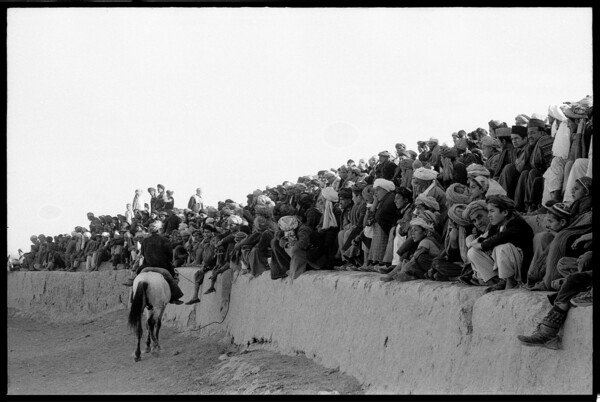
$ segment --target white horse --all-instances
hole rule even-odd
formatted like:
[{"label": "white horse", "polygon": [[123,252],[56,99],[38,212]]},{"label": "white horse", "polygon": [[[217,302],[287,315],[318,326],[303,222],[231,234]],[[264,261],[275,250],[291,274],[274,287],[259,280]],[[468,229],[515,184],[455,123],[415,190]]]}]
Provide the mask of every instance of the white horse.
[{"label": "white horse", "polygon": [[[154,356],[158,357],[160,349],[159,340],[159,333],[161,325],[161,320],[166,306],[169,302],[171,297],[170,287],[162,274],[155,272],[141,272],[135,279],[132,287],[133,291],[132,299],[128,321],[130,328],[137,334],[137,346],[134,359],[136,362],[140,360],[140,341],[143,334],[142,321],[142,314],[145,307],[147,320],[146,325],[148,332],[145,353],[149,353],[151,350]],[[152,340],[152,350],[150,346]]]}]

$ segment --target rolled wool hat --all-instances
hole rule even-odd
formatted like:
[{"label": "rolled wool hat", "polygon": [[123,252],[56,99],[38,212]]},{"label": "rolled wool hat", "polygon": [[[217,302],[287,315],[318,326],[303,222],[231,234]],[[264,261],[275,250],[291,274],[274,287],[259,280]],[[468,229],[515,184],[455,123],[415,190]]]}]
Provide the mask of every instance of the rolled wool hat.
[{"label": "rolled wool hat", "polygon": [[389,192],[390,191],[394,191],[395,187],[395,185],[392,181],[380,178],[379,178],[374,181],[373,186],[374,189],[380,187],[384,189]]},{"label": "rolled wool hat", "polygon": [[415,200],[415,205],[417,205],[421,204],[435,211],[439,211],[440,207],[439,208],[439,204],[435,198],[430,196],[425,196],[424,194],[420,194]]},{"label": "rolled wool hat", "polygon": [[536,127],[541,128],[545,128],[545,123],[543,120],[537,119],[532,117],[529,121],[527,125],[527,128]]},{"label": "rolled wool hat", "polygon": [[387,151],[382,151],[378,153],[378,156],[390,157],[392,156],[390,152],[386,150]]},{"label": "rolled wool hat", "polygon": [[434,230],[434,225],[430,222],[427,221],[420,216],[417,217],[412,219],[409,223],[412,226],[419,226],[426,230]]},{"label": "rolled wool hat", "polygon": [[339,200],[340,199],[351,199],[352,197],[352,190],[349,188],[342,188],[338,193]]},{"label": "rolled wool hat", "polygon": [[507,210],[511,211],[515,209],[516,204],[514,200],[505,195],[493,195],[486,198],[486,202],[489,204],[493,204],[505,210]]},{"label": "rolled wool hat", "polygon": [[463,212],[463,218],[470,221],[471,219],[472,214],[479,211],[484,211],[487,215],[487,205],[485,201],[483,200],[477,200],[468,204],[464,211]]},{"label": "rolled wool hat", "polygon": [[466,226],[470,225],[470,221],[464,218],[463,214],[467,206],[466,204],[458,203],[460,204],[455,204],[451,206],[448,210],[448,217],[457,224],[461,226]]},{"label": "rolled wool hat", "polygon": [[439,143],[439,140],[438,139],[434,137],[430,137],[430,140],[429,138],[428,142],[432,142]]},{"label": "rolled wool hat", "polygon": [[466,167],[466,169],[468,178],[473,178],[477,176],[481,176],[488,177],[489,179],[490,174],[489,170],[482,165],[480,164],[473,163]]},{"label": "rolled wool hat", "polygon": [[165,189],[164,185],[160,184],[159,185],[158,183],[157,188],[162,188],[164,190]]},{"label": "rolled wool hat", "polygon": [[584,176],[577,179],[576,182],[579,182],[587,191],[589,196],[592,192],[592,178],[591,178],[587,176]]},{"label": "rolled wool hat", "polygon": [[470,197],[468,190],[466,186],[460,183],[453,183],[447,188],[446,193],[446,198],[452,202],[456,204],[466,204]]},{"label": "rolled wool hat", "polygon": [[[502,127],[495,130],[496,138],[506,137],[510,137],[511,133],[511,128],[505,127],[507,128]],[[482,145],[487,145],[486,144],[484,144],[484,140],[488,138],[491,139],[493,138],[489,136],[487,136],[482,139]]]},{"label": "rolled wool hat", "polygon": [[516,125],[525,126],[526,126],[530,118],[528,115],[522,114],[520,114],[515,117],[515,121]]},{"label": "rolled wool hat", "polygon": [[420,167],[415,170],[413,174],[414,178],[423,180],[427,181],[436,179],[438,175],[438,172],[434,170],[425,168],[426,167]]},{"label": "rolled wool hat", "polygon": [[551,205],[546,204],[544,207],[548,212],[556,216],[560,219],[564,219],[569,220],[572,216],[569,210],[569,207],[563,203],[555,203]]}]

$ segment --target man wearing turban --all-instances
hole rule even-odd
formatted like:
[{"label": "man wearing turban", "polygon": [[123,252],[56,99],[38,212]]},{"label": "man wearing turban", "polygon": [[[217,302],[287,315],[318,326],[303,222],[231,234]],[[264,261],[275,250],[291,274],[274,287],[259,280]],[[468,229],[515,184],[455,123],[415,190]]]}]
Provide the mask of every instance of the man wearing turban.
[{"label": "man wearing turban", "polygon": [[373,264],[361,267],[361,270],[370,271],[375,271],[383,265],[390,265],[384,260],[386,248],[390,231],[393,227],[395,222],[396,208],[394,201],[395,193],[395,186],[392,181],[380,178],[375,180],[373,184],[374,194],[374,204],[372,208],[374,211],[373,234],[368,254],[368,258]]},{"label": "man wearing turban", "polygon": [[[176,273],[172,264],[173,252],[171,245],[168,239],[159,234],[162,224],[160,221],[155,221],[150,225],[149,230],[151,235],[143,239],[141,245],[141,254],[144,260],[136,272],[136,276],[145,268],[163,268],[162,272],[171,289],[171,299],[170,303],[177,304],[182,304],[183,302],[179,300],[183,295],[175,280]],[[133,278],[123,284],[129,286],[133,286]],[[165,269],[168,274],[163,273]]]},{"label": "man wearing turban", "polygon": [[[499,139],[489,136],[484,136],[481,141],[481,146],[482,152],[484,159],[484,166],[488,169],[490,173],[490,177],[494,176],[498,169],[498,165],[500,156],[500,151],[502,147]],[[511,130],[506,128],[497,130]]]},{"label": "man wearing turban", "polygon": [[514,198],[517,204],[517,210],[523,212],[533,212],[540,208],[543,194],[543,190],[544,180],[543,175],[550,166],[553,158],[552,150],[554,139],[550,134],[546,128],[546,116],[538,115],[534,113],[529,121],[527,129],[528,135],[529,147],[533,146],[529,161],[530,169],[526,176],[523,172],[519,178]]},{"label": "man wearing turban", "polygon": [[278,224],[279,228],[271,242],[272,255],[271,264],[271,279],[275,280],[289,276],[291,283],[307,270],[308,265],[314,269],[322,269],[324,258],[320,242],[320,237],[315,233],[313,229],[306,224],[300,222],[296,216],[284,216],[279,219]]},{"label": "man wearing turban", "polygon": [[416,199],[421,194],[435,198],[438,203],[440,210],[440,224],[443,226],[446,220],[447,210],[445,189],[443,189],[436,179],[438,175],[438,173],[430,169],[424,168],[419,168],[414,171],[412,187],[413,191],[413,197]]},{"label": "man wearing turban", "polygon": [[432,137],[426,142],[428,149],[428,157],[426,161],[429,163],[432,168],[438,172],[440,168],[441,163],[440,159],[441,149],[439,145],[439,141],[436,137]]},{"label": "man wearing turban", "polygon": [[448,228],[444,240],[444,247],[440,255],[434,258],[428,277],[432,279],[441,281],[456,280],[465,272],[465,268],[468,264],[466,240],[467,232],[467,228],[471,226],[471,222],[463,217],[463,213],[467,206],[465,203],[455,203],[448,209]]},{"label": "man wearing turban", "polygon": [[425,274],[430,270],[434,258],[440,254],[441,250],[441,245],[435,236],[434,223],[430,218],[430,216],[421,214],[411,220],[410,223],[411,229],[410,234],[413,242],[417,245],[416,249],[409,258],[400,262],[391,273],[379,279],[383,281],[397,280],[403,282],[426,278]]},{"label": "man wearing turban", "polygon": [[447,188],[446,193],[446,198],[450,203],[455,204],[468,204],[470,196],[467,186],[463,184],[459,183],[454,183]]},{"label": "man wearing turban", "polygon": [[489,221],[489,227],[486,233],[467,243],[468,250],[467,255],[474,271],[481,281],[490,286],[486,291],[502,290],[516,287],[520,283],[527,283],[527,273],[533,252],[532,240],[533,232],[531,228],[519,215],[515,214],[515,204],[513,200],[504,195],[496,195],[486,198]]},{"label": "man wearing turban", "polygon": [[254,219],[253,226],[253,232],[244,239],[239,242],[237,247],[241,249],[241,257],[248,267],[252,278],[259,276],[265,271],[269,269],[268,258],[272,258],[270,244],[274,237],[275,232],[278,228],[274,222],[263,216],[258,216]]},{"label": "man wearing turban", "polygon": [[446,188],[453,183],[459,183],[466,184],[467,178],[466,168],[465,166],[458,157],[458,153],[456,147],[445,147],[441,152],[440,156],[441,166],[440,173],[442,186]]}]

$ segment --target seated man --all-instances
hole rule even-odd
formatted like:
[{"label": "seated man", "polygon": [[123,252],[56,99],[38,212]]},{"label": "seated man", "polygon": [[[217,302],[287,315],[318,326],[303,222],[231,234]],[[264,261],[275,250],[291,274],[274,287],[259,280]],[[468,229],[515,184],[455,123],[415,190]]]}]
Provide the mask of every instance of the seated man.
[{"label": "seated man", "polygon": [[467,244],[468,251],[467,256],[479,278],[491,285],[486,291],[491,291],[515,288],[520,282],[526,282],[527,269],[531,260],[533,232],[531,228],[515,211],[515,202],[504,195],[489,196],[486,200],[490,225],[487,232]]},{"label": "seated man", "polygon": [[290,282],[291,282],[305,272],[308,265],[314,268],[320,269],[325,259],[319,244],[318,236],[310,226],[306,223],[300,224],[296,216],[288,215],[280,218],[278,224],[280,229],[271,242],[273,256],[271,262],[271,279],[285,278],[289,272]]},{"label": "seated man", "polygon": [[203,283],[204,277],[207,272],[215,268],[217,261],[217,248],[216,244],[218,240],[215,236],[216,228],[211,224],[204,224],[203,229],[203,239],[197,251],[196,258],[190,266],[199,266],[201,269],[194,274],[194,280],[195,286],[193,296],[186,304],[189,305],[199,303],[198,293]]},{"label": "seated man", "polygon": [[[553,307],[542,320],[538,325],[535,331],[530,336],[518,335],[519,341],[526,346],[532,346],[545,347],[549,349],[556,350],[561,349],[560,340],[558,333],[565,321],[569,310],[573,306],[577,306],[581,304],[574,298],[584,292],[592,286],[592,271],[571,273],[568,277],[557,293],[548,296]],[[591,299],[592,295],[590,291],[586,298]],[[591,305],[589,302],[581,305]]]},{"label": "seated man", "polygon": [[[183,293],[175,281],[176,273],[172,264],[172,251],[169,240],[159,234],[162,224],[161,222],[157,221],[151,224],[149,228],[151,235],[143,239],[141,243],[141,253],[143,257],[143,262],[137,270],[136,275],[146,267],[159,268],[163,268],[171,275],[163,275],[169,284],[171,291],[171,299],[170,303],[177,304],[184,303],[178,299],[182,297]],[[124,285],[129,286],[133,286],[133,280],[131,277]]]},{"label": "seated man", "polygon": [[225,263],[214,269],[212,274],[210,278],[211,284],[208,290],[203,294],[208,294],[212,293],[216,291],[215,286],[218,276],[218,275],[223,273],[235,266],[240,266],[241,252],[240,248],[236,246],[248,236],[248,234],[242,231],[238,231],[231,235],[232,243],[227,239],[228,244],[227,249],[225,253]]}]

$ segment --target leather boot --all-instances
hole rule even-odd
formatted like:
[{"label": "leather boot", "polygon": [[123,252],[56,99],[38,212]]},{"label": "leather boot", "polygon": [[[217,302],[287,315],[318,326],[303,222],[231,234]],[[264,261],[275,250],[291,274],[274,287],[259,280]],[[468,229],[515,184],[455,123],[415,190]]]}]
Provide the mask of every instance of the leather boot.
[{"label": "leather boot", "polygon": [[537,327],[533,334],[529,336],[517,335],[519,341],[526,346],[539,346],[548,348],[553,350],[557,350],[561,349],[560,340],[558,333],[567,316],[567,311],[564,311],[556,307],[553,307],[542,321]]}]

